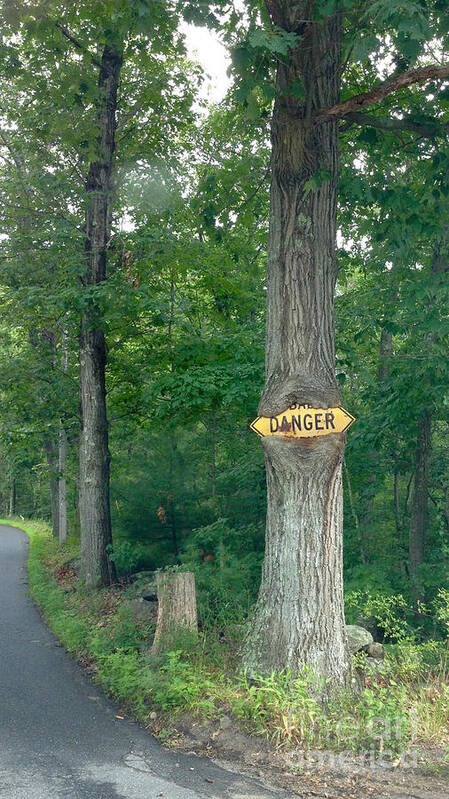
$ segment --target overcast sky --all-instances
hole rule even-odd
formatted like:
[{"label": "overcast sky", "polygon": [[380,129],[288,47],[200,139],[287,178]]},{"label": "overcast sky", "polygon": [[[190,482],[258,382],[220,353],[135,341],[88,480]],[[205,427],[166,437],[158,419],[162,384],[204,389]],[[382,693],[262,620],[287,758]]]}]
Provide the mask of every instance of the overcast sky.
[{"label": "overcast sky", "polygon": [[219,40],[216,33],[212,32],[206,28],[183,24],[182,29],[186,37],[186,43],[189,55],[194,60],[198,61],[204,69],[206,78],[202,93],[208,100],[214,103],[219,102],[224,96],[230,84],[226,71],[230,63],[229,55]]}]

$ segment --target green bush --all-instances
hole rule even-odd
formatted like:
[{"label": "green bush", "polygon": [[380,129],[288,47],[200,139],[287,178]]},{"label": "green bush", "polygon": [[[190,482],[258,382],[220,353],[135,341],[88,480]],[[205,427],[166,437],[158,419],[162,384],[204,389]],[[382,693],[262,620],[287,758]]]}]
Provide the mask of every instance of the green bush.
[{"label": "green bush", "polygon": [[345,607],[347,623],[365,623],[369,626],[370,622],[380,629],[387,640],[392,641],[410,640],[414,638],[415,633],[407,617],[413,610],[401,594],[390,594],[357,590],[345,595]]},{"label": "green bush", "polygon": [[138,543],[132,542],[124,540],[119,543],[117,543],[112,546],[108,547],[110,560],[114,562],[119,575],[129,576],[137,570],[142,564],[146,564],[147,556],[147,551],[146,547]]},{"label": "green bush", "polygon": [[98,677],[103,687],[112,695],[129,706],[142,717],[147,709],[146,704],[148,697],[144,689],[146,681],[141,657],[138,652],[118,649],[114,652],[106,654],[97,653],[98,671]]},{"label": "green bush", "polygon": [[253,731],[260,735],[266,735],[269,730],[272,739],[277,745],[292,743],[309,743],[318,738],[325,723],[324,709],[314,697],[317,687],[316,680],[313,674],[305,672],[300,676],[293,676],[286,671],[249,681],[246,675],[240,681],[241,692],[232,700],[232,713],[238,718],[245,719]]},{"label": "green bush", "polygon": [[207,675],[205,669],[186,659],[183,650],[173,650],[167,652],[157,670],[154,670],[151,679],[152,700],[164,711],[188,710],[204,717],[212,716],[216,707],[214,697],[217,693],[217,685]]},{"label": "green bush", "polygon": [[[181,557],[183,566],[195,574],[199,618],[203,626],[208,627],[214,626],[224,628],[231,624],[240,623],[246,619],[256,597],[260,578],[262,554],[255,548],[261,532],[252,524],[238,528],[232,527],[226,519],[220,519],[212,524],[195,529],[191,534],[189,545]],[[212,560],[201,560],[205,557]]]},{"label": "green bush", "polygon": [[411,739],[412,729],[411,717],[408,711],[403,690],[395,684],[390,683],[388,687],[365,688],[356,706],[356,724],[354,728],[355,732],[346,739],[345,745],[355,749],[385,751],[395,753],[405,750],[408,746]]}]

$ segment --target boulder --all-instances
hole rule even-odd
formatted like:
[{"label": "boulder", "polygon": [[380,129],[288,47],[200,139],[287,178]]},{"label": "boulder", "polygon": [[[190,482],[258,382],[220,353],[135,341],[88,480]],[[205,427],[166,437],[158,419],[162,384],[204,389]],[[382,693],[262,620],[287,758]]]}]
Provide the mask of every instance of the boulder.
[{"label": "boulder", "polygon": [[156,611],[154,603],[145,601],[143,598],[126,600],[126,605],[130,610],[134,619],[138,622],[146,622],[150,623],[156,621]]},{"label": "boulder", "polygon": [[385,650],[383,645],[379,643],[375,642],[368,645],[366,650],[369,657],[374,659],[383,660],[385,656]]},{"label": "boulder", "polygon": [[357,625],[346,625],[346,631],[349,650],[351,655],[356,653],[357,651],[364,650],[374,642],[373,635],[364,628]]}]

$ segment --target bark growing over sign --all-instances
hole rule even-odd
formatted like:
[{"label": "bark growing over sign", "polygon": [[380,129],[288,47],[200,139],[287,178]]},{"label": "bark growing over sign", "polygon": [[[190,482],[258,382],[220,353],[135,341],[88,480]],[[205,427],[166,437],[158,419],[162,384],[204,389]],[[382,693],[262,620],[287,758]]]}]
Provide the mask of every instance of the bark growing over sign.
[{"label": "bark growing over sign", "polygon": [[[109,495],[109,467],[108,430],[105,379],[106,349],[100,309],[91,292],[86,299],[80,334],[80,374],[82,426],[80,448],[80,490],[79,503],[81,534],[81,551],[82,571],[87,586],[92,588],[110,583],[113,578],[113,566],[108,556],[108,545],[112,543]],[[87,201],[85,254],[87,263],[84,283],[89,292],[106,279],[107,245],[110,235],[111,202],[118,84],[122,62],[121,54],[117,46],[105,44],[102,56],[98,84],[97,124],[99,132],[98,159],[90,164],[86,183]]]},{"label": "bark growing over sign", "polygon": [[176,632],[181,630],[196,633],[198,629],[195,582],[195,575],[191,572],[181,572],[179,573],[158,573],[156,578],[157,584],[158,606],[158,614],[156,631],[153,643],[152,652],[159,652],[164,646]]}]

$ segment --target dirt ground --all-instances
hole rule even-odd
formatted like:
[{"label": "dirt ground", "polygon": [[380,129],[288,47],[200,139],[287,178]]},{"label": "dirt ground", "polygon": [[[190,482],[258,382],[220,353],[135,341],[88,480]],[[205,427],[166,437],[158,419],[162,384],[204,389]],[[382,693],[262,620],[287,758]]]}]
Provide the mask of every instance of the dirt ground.
[{"label": "dirt ground", "polygon": [[[433,776],[431,772],[440,758],[444,756],[444,749],[423,750],[416,747],[395,761],[385,757],[375,760],[373,756],[315,750],[276,750],[268,743],[244,733],[226,716],[219,725],[200,722],[192,717],[186,716],[176,723],[167,743],[185,752],[206,755],[224,767],[261,778],[268,783],[285,789],[305,799],[403,799],[449,799],[449,764],[445,775]],[[154,727],[163,726],[163,721],[157,721]]]}]

